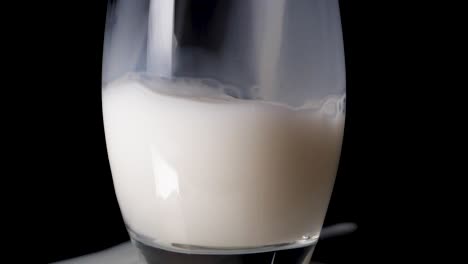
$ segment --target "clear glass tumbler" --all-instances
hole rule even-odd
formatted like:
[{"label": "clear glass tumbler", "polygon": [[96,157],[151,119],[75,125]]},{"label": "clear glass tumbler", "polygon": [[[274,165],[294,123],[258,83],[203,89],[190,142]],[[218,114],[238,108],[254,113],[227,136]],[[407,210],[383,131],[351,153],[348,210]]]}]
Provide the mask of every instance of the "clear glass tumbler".
[{"label": "clear glass tumbler", "polygon": [[132,240],[146,263],[308,263],[320,233],[339,162],[345,113],[345,76],[343,46],[338,1],[332,0],[109,0],[104,46],[102,103],[108,155],[119,205]]}]

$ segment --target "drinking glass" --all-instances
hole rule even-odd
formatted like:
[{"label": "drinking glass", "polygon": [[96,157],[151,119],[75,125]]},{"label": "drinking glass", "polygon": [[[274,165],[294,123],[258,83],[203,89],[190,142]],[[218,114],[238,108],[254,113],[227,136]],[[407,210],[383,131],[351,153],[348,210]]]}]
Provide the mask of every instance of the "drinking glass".
[{"label": "drinking glass", "polygon": [[130,236],[145,263],[308,263],[320,233],[333,186],[340,155],[345,113],[345,73],[342,36],[338,0],[109,0],[105,33],[102,80],[102,104],[107,147],[117,199]]}]

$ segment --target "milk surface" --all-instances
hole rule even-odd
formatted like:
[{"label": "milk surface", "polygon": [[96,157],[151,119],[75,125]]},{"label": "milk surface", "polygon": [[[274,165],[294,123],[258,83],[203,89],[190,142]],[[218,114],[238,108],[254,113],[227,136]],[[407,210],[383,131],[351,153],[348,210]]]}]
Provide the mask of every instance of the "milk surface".
[{"label": "milk surface", "polygon": [[102,96],[104,121],[108,153],[118,201],[126,224],[134,232],[150,239],[154,244],[169,247],[177,244],[219,248],[247,248],[286,243],[303,240],[312,241],[318,237],[327,208],[339,160],[344,122],[344,116],[340,108],[340,97],[331,97],[319,102],[311,102],[301,107],[292,108],[285,105],[257,100],[242,100],[232,97],[233,88],[212,83],[186,79],[172,81],[159,79],[149,79],[137,74],[130,74],[104,87]]}]

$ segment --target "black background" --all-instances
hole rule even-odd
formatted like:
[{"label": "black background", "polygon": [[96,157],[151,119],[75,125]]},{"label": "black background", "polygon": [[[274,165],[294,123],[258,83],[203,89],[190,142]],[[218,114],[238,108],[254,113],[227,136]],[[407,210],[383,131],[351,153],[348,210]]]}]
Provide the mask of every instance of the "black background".
[{"label": "black background", "polygon": [[[52,41],[47,42],[45,56],[52,66],[34,69],[42,75],[53,74],[38,99],[44,112],[34,125],[41,135],[42,151],[35,157],[41,164],[41,170],[45,173],[47,182],[45,192],[49,198],[45,207],[47,238],[46,262],[57,261],[101,250],[128,240],[115,196],[107,157],[101,111],[101,70],[106,1],[81,1],[72,4],[64,2],[56,6],[51,17],[45,17],[50,23]],[[327,263],[352,263],[373,260],[374,249],[378,248],[373,238],[378,229],[376,223],[381,222],[378,206],[368,202],[383,184],[376,181],[390,174],[386,166],[382,166],[382,151],[389,142],[382,143],[383,128],[372,112],[380,106],[368,98],[377,96],[375,89],[379,70],[373,62],[375,53],[383,52],[374,46],[380,41],[369,24],[364,25],[362,17],[365,13],[355,1],[340,1],[345,47],[347,79],[347,116],[344,141],[340,166],[326,220],[325,225],[343,222],[356,222],[359,229],[351,235],[322,241],[317,246],[313,259]],[[38,33],[36,41],[40,42],[44,35]]]}]

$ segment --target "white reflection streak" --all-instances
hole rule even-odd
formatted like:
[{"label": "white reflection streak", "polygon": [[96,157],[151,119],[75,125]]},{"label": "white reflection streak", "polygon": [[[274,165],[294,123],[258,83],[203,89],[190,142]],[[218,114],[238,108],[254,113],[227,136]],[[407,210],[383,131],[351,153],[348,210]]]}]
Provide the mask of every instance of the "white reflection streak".
[{"label": "white reflection streak", "polygon": [[148,55],[147,60],[148,71],[159,76],[168,77],[172,76],[173,53],[174,41],[174,16],[175,0],[152,0],[150,4],[150,10],[148,32]]},{"label": "white reflection streak", "polygon": [[152,160],[153,172],[156,194],[166,200],[171,194],[175,192],[179,193],[179,184],[177,172],[173,167],[171,167],[169,163],[165,160],[163,158],[153,146],[151,148]]}]

